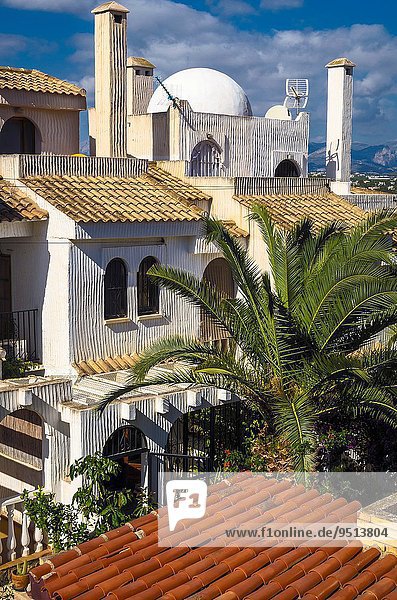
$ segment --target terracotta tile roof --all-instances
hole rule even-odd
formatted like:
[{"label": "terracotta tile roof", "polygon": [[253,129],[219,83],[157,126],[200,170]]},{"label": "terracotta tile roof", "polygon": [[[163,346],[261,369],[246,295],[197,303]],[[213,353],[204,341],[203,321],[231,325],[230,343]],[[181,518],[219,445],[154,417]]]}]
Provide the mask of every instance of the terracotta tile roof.
[{"label": "terracotta tile roof", "polygon": [[93,360],[81,361],[72,365],[76,369],[79,376],[93,375],[117,371],[118,370],[123,370],[131,368],[136,362],[137,355],[130,355],[126,354],[122,356],[108,357],[104,359],[98,358],[100,359]]},{"label": "terracotta tile roof", "polygon": [[156,68],[155,65],[146,59],[142,57],[134,57],[132,56],[127,58],[127,66],[134,66],[147,68],[152,69]]},{"label": "terracotta tile roof", "polygon": [[[137,600],[211,600],[215,598],[222,600],[326,600],[353,600],[358,597],[367,600],[395,600],[397,592],[397,557],[390,554],[382,558],[379,550],[375,548],[368,549],[350,544],[338,547],[325,544],[316,548],[275,546],[266,548],[256,545],[244,549],[234,543],[221,547],[191,547],[181,544],[172,548],[161,547],[158,543],[158,522],[155,513],[129,523],[98,538],[86,542],[69,551],[56,555],[31,571],[32,595],[34,599],[49,597],[59,600],[99,600],[103,598],[122,600],[133,598]],[[266,522],[265,516],[291,523],[298,511],[301,516],[307,509],[313,518],[331,517],[336,524],[357,512],[357,506],[342,499],[333,500],[331,495],[307,492],[303,486],[291,486],[287,482],[263,481],[241,473],[235,476],[232,487],[221,482],[213,486],[212,521],[214,531],[217,523],[222,527],[226,513],[249,518],[256,516],[262,523]],[[182,524],[175,536],[181,536]],[[202,526],[206,519],[198,522]]]},{"label": "terracotta tile roof", "polygon": [[37,205],[34,201],[29,198],[14,185],[0,177],[0,222],[36,221],[48,219],[48,213]]},{"label": "terracotta tile roof", "polygon": [[0,66],[0,90],[4,88],[46,93],[66,94],[73,95],[86,96],[86,91],[76,85],[52,76],[46,74],[40,71],[20,68],[16,68],[4,66]]},{"label": "terracotta tile roof", "polygon": [[245,206],[250,207],[256,204],[262,204],[266,206],[274,220],[281,226],[290,229],[299,221],[306,217],[312,219],[316,227],[320,228],[333,221],[342,222],[349,226],[353,226],[361,221],[365,216],[365,212],[361,209],[336,194],[329,193],[325,195],[310,194],[300,195],[282,195],[242,196],[234,196],[238,201]]},{"label": "terracotta tile roof", "polygon": [[204,212],[194,204],[198,200],[210,200],[208,196],[199,190],[154,166],[150,166],[148,171],[136,177],[127,178],[107,177],[47,176],[29,177],[21,181],[58,209],[76,222],[133,222],[156,221],[199,221]]}]

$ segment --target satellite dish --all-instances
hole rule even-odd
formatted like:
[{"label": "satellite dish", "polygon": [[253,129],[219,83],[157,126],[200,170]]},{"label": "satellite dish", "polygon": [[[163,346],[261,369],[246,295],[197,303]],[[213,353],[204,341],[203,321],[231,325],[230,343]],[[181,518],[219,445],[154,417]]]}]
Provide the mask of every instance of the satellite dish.
[{"label": "satellite dish", "polygon": [[288,121],[292,120],[292,117],[289,109],[283,105],[275,105],[268,110],[265,115],[265,118],[281,120],[288,120]]},{"label": "satellite dish", "polygon": [[295,109],[299,114],[299,111],[307,106],[309,94],[309,83],[308,79],[286,79],[286,98],[284,102],[284,106],[288,109]]}]

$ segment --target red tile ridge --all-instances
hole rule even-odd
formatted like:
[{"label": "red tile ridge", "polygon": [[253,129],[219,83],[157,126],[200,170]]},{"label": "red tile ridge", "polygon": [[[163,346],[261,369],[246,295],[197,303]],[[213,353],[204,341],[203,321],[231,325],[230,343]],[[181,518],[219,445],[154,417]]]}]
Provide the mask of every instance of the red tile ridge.
[{"label": "red tile ridge", "polygon": [[246,595],[246,600],[269,600],[275,596],[282,591],[283,591],[281,585],[277,583],[271,582],[267,586],[260,588],[256,591],[251,593],[247,596]]},{"label": "red tile ridge", "polygon": [[162,600],[186,600],[188,597],[197,592],[202,588],[201,582],[197,579],[192,579],[192,580],[170,591],[163,595]]},{"label": "red tile ridge", "polygon": [[397,590],[396,590],[392,592],[387,594],[387,596],[383,599],[386,600],[397,600]]},{"label": "red tile ridge", "polygon": [[212,600],[213,598],[217,598],[231,587],[235,586],[245,580],[246,578],[243,572],[237,570],[229,573],[215,581],[208,587],[200,592],[197,596],[201,600]]},{"label": "red tile ridge", "polygon": [[263,586],[263,582],[262,578],[255,573],[244,581],[238,584],[237,584],[230,588],[229,592],[235,594],[238,600],[243,600],[248,594],[253,592],[259,588]]},{"label": "red tile ridge", "polygon": [[135,597],[135,594],[139,593],[147,589],[146,585],[141,579],[132,583],[124,585],[114,590],[108,594],[108,598],[114,600],[124,600],[131,597]]},{"label": "red tile ridge", "polygon": [[175,574],[169,577],[155,583],[153,587],[159,592],[159,597],[172,590],[178,587],[191,580],[185,572],[181,571],[181,572]]},{"label": "red tile ridge", "polygon": [[381,576],[385,574],[392,569],[397,565],[397,557],[391,554],[389,554],[374,563],[364,569],[364,572],[368,572],[372,574],[376,577],[376,580],[379,580]]},{"label": "red tile ridge", "polygon": [[387,578],[383,578],[379,581],[378,581],[363,592],[360,597],[364,600],[381,600],[391,592],[395,590],[396,587],[395,582]]},{"label": "red tile ridge", "polygon": [[298,598],[298,595],[295,589],[291,587],[287,587],[287,588],[275,596],[273,600],[294,600]]},{"label": "red tile ridge", "polygon": [[349,588],[355,589],[356,597],[369,586],[376,582],[375,574],[370,573],[364,571],[357,576],[346,584],[344,589]]},{"label": "red tile ridge", "polygon": [[396,586],[397,584],[397,567],[395,567],[385,574],[386,575],[381,576],[381,579],[386,578],[388,578],[395,582]]}]

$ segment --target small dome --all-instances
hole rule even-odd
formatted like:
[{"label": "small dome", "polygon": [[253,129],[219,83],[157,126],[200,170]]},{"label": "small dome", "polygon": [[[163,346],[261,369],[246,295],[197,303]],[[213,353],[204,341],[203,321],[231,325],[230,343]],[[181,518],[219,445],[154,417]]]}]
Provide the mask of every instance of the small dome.
[{"label": "small dome", "polygon": [[[194,112],[198,112],[239,116],[251,116],[252,112],[249,100],[243,89],[231,78],[225,74],[215,70],[206,68],[192,68],[175,73],[163,82],[165,87],[171,95],[181,100],[187,100]],[[149,113],[166,112],[171,104],[166,92],[160,84],[151,98],[147,111]]]}]

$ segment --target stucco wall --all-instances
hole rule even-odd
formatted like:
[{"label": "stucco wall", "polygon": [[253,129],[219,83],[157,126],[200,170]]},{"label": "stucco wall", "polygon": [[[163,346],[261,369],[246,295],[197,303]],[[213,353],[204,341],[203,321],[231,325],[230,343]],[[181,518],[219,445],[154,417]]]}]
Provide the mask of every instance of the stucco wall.
[{"label": "stucco wall", "polygon": [[[158,259],[160,263],[190,271],[200,278],[208,262],[218,255],[194,254],[194,238],[190,236],[146,238],[138,235],[135,239],[121,241],[111,240],[107,242],[80,241],[72,245],[71,258],[70,285],[71,292],[70,305],[70,330],[72,361],[77,362],[84,360],[110,357],[139,351],[161,337],[177,333],[184,335],[193,335],[198,332],[199,322],[198,312],[174,295],[164,289],[160,290],[160,313],[163,317],[139,319],[137,312],[137,272],[141,261],[149,255]],[[106,324],[104,318],[104,275],[106,267],[110,260],[117,257],[123,259],[128,269],[128,323]]]},{"label": "stucco wall", "polygon": [[32,121],[39,131],[39,143],[35,150],[43,153],[66,154],[64,155],[79,153],[79,112],[66,110],[47,110],[35,108],[23,108],[16,114],[13,107],[6,105],[0,103],[0,132],[6,120],[15,117],[24,117]]},{"label": "stucco wall", "polygon": [[309,115],[302,112],[296,120],[285,121],[260,117],[240,117],[192,112],[184,102],[182,109],[170,108],[167,113],[162,113],[129,117],[128,138],[128,152],[134,156],[156,160],[184,160],[189,161],[194,147],[201,141],[208,139],[208,135],[221,148],[222,176],[229,177],[245,176],[272,177],[278,164],[283,160],[289,158],[295,161],[299,166],[303,176],[307,175],[309,123]]}]

